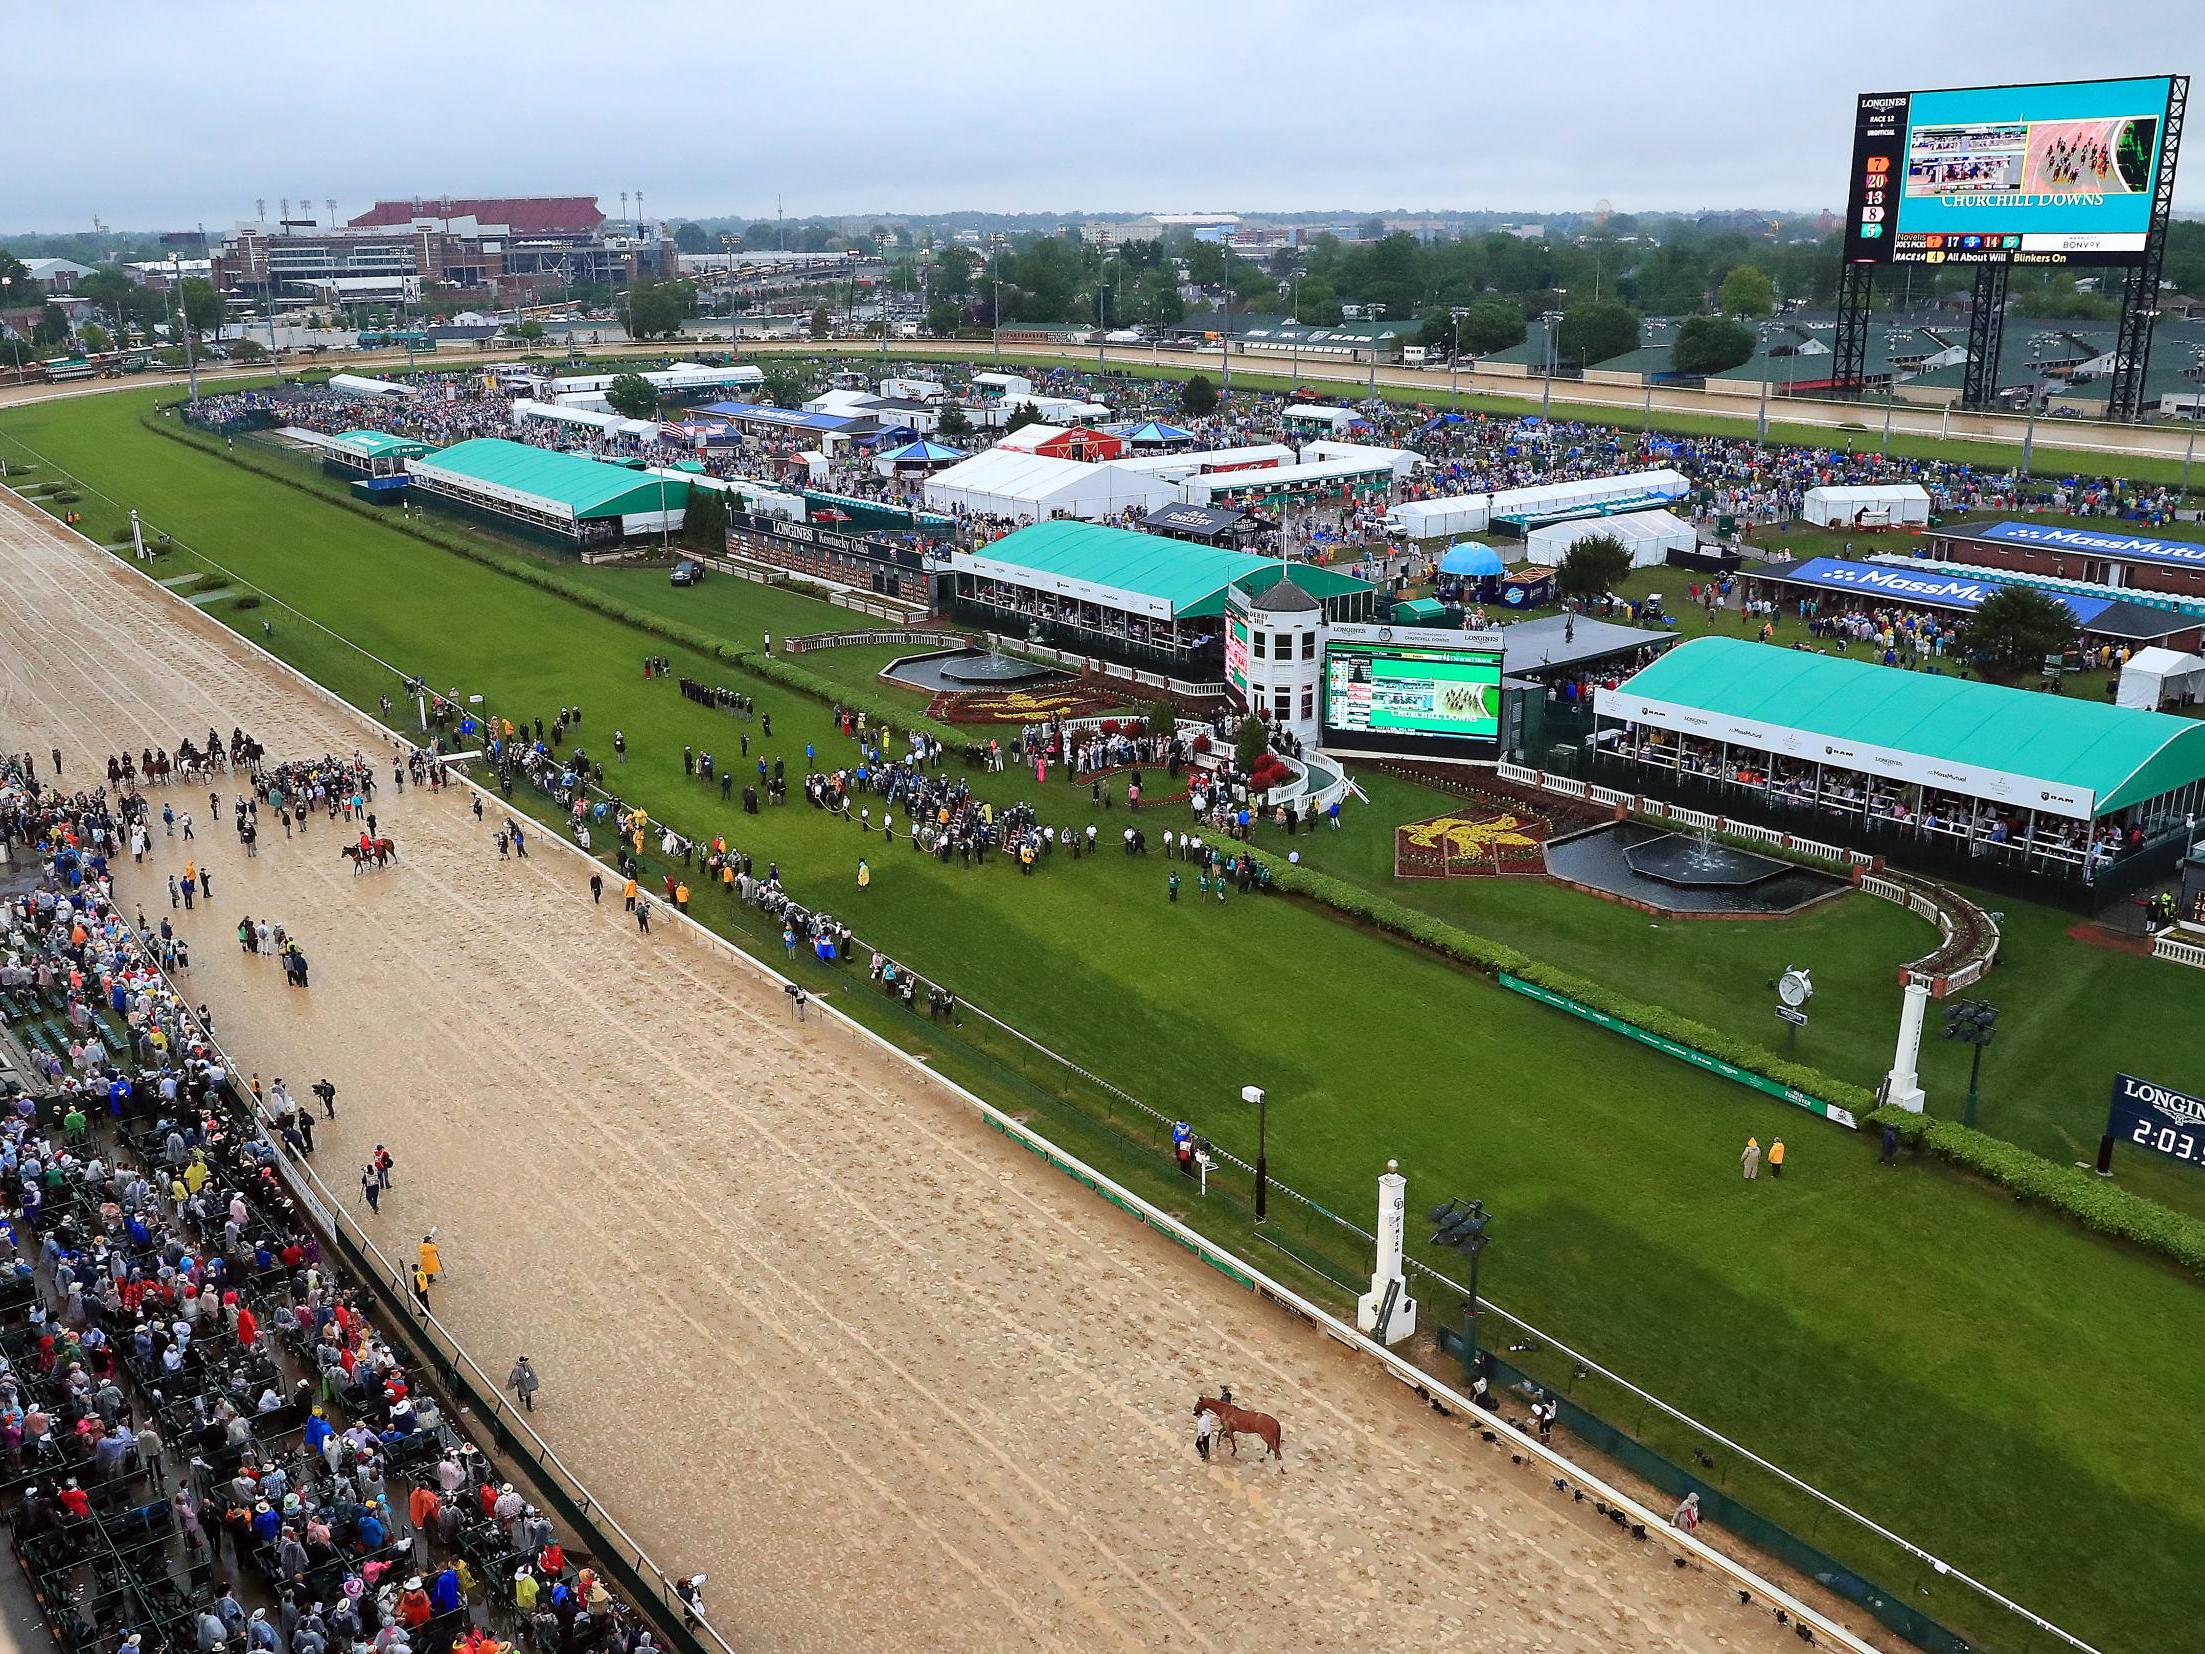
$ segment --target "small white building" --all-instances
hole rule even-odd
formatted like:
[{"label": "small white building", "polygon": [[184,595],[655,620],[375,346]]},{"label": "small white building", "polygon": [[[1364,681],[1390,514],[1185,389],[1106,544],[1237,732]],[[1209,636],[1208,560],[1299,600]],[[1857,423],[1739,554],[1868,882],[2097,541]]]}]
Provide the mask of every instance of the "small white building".
[{"label": "small white building", "polygon": [[1226,676],[1248,710],[1264,716],[1274,731],[1285,728],[1310,746],[1319,741],[1319,694],[1324,668],[1324,614],[1321,604],[1299,586],[1282,570],[1276,574],[1258,574],[1232,586],[1227,597]]}]

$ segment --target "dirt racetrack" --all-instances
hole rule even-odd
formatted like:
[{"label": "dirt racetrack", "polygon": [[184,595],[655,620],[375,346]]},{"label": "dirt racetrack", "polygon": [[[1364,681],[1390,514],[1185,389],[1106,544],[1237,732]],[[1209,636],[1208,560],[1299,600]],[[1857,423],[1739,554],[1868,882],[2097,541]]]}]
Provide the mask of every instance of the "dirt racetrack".
[{"label": "dirt racetrack", "polygon": [[[338,1118],[319,1133],[321,1176],[356,1199],[359,1166],[377,1141],[397,1155],[397,1183],[370,1227],[396,1256],[436,1224],[446,1270],[434,1306],[496,1373],[525,1349],[545,1379],[535,1422],[662,1563],[708,1570],[712,1619],[744,1648],[1182,1648],[1771,1649],[1794,1642],[1713,1575],[1628,1540],[1335,1344],[1250,1299],[1190,1256],[1039,1165],[888,1061],[806,1023],[768,983],[668,934],[640,938],[614,902],[593,910],[578,860],[553,846],[502,865],[459,794],[379,793],[375,808],[403,857],[395,870],[353,877],[326,822],[247,861],[201,790],[176,787],[215,893],[180,925],[194,947],[190,982],[241,1064],[300,1093],[325,1074],[338,1087]],[[214,622],[157,593],[87,545],[10,501],[0,505],[0,745],[65,755],[69,779],[90,784],[106,753],[242,724],[280,757],[379,747],[373,727],[303,689]],[[1285,1423],[1286,1474],[1249,1456],[1204,1467],[1189,1445],[1192,1399],[1218,1381]],[[232,932],[246,912],[284,921],[314,961],[311,991],[287,990],[274,961],[241,955]],[[121,889],[157,918],[188,849],[158,836],[145,868],[122,867]]]}]

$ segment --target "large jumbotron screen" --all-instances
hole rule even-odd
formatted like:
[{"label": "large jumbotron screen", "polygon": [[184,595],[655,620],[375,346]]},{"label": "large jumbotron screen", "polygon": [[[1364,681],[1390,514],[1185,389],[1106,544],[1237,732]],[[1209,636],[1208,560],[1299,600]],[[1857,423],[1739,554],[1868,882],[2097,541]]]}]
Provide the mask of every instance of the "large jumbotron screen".
[{"label": "large jumbotron screen", "polygon": [[[1434,633],[1402,628],[1334,628],[1327,638],[1323,680],[1322,722],[1327,742],[1351,750],[1442,753],[1465,757],[1490,757],[1496,752],[1500,734],[1502,658],[1499,640],[1484,634],[1435,634],[1447,641],[1433,643]],[[1370,633],[1368,639],[1341,640],[1340,632]]]},{"label": "large jumbotron screen", "polygon": [[2118,267],[2138,263],[2172,184],[2176,145],[2169,137],[2175,80],[2164,77],[1868,95],[1859,98],[1847,225],[1847,260],[1881,264],[2031,264]]}]

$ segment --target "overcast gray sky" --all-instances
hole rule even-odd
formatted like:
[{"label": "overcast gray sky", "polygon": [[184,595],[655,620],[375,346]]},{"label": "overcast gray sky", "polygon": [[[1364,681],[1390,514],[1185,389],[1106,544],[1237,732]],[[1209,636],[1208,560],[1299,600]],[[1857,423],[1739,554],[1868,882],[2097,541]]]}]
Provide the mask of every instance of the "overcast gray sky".
[{"label": "overcast gray sky", "polygon": [[[2205,66],[2205,3],[2095,7],[2072,0],[1859,1],[1555,0],[1542,4],[1186,0],[1068,5],[1061,0],[823,0],[810,6],[723,0],[372,0],[366,5],[220,0],[189,6],[108,0],[89,7],[35,4],[10,20],[10,117],[15,163],[0,196],[0,230],[218,227],[252,214],[254,198],[335,199],[346,217],[379,196],[595,193],[612,212],[620,190],[642,188],[652,214],[743,214],[860,212],[1450,208],[1543,211],[1721,207],[1842,208],[1856,92],[2186,71]],[[2205,153],[2192,158],[2178,206],[2205,208]]]}]

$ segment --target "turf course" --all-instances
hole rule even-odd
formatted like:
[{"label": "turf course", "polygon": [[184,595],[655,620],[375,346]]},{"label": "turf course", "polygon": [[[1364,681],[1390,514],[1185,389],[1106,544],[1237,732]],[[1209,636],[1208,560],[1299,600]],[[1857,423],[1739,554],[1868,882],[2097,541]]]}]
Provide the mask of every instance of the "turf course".
[{"label": "turf course", "polygon": [[[0,415],[0,449],[22,442],[329,630],[275,605],[225,617],[319,679],[371,709],[396,686],[349,644],[520,714],[580,701],[593,750],[621,726],[631,749],[618,784],[687,831],[721,831],[902,957],[1234,1150],[1252,1155],[1255,1123],[1234,1098],[1251,1081],[1270,1089],[1274,1174],[1339,1209],[1361,1215],[1386,1157],[1401,1159],[1420,1202],[1476,1193],[1499,1215],[1484,1277],[1498,1300],[2104,1647],[2179,1649],[2205,1606],[2205,1583],[2190,1564],[2205,1541],[2205,1498],[2165,1431],[2205,1407],[2205,1378],[2190,1355],[2205,1327],[2205,1296],[2193,1281],[1926,1165],[1877,1168],[1871,1145],[1502,992],[1461,971],[1278,898],[1167,905],[1162,864],[1108,854],[1020,879],[1007,867],[945,868],[795,804],[748,820],[680,771],[684,742],[733,756],[739,725],[639,676],[644,653],[669,654],[676,670],[739,683],[737,671],[143,428],[144,393],[124,393]],[[794,599],[719,580],[706,585],[739,647],[802,622]],[[818,705],[753,681],[792,769],[810,740],[831,763],[849,754]],[[1649,986],[1679,967],[1591,928],[1575,943],[1606,972]],[[1735,1157],[1748,1132],[1792,1146],[1787,1178],[1741,1184]],[[2004,1644],[2021,1639],[1934,1579],[1922,1606]],[[1085,824],[1086,793],[1052,786],[1044,818]],[[2105,1534],[2120,1535],[2120,1588],[2099,1585]],[[1827,1520],[1808,1536],[1845,1554],[1862,1554]],[[121,518],[118,506],[87,496],[95,530]],[[989,779],[998,799],[1034,792],[1016,776]],[[861,898],[852,875],[862,852],[875,874]],[[1230,1225],[1180,1191],[1195,1220]]]}]

